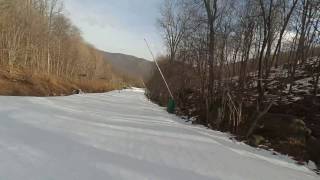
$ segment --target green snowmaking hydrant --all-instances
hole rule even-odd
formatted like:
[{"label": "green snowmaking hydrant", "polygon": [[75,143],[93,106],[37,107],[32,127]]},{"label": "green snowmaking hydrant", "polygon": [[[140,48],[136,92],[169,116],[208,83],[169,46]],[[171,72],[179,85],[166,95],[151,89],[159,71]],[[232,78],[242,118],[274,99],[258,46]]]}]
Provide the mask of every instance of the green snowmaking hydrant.
[{"label": "green snowmaking hydrant", "polygon": [[175,111],[175,101],[171,98],[170,97],[168,103],[167,108],[167,112],[173,114]]}]

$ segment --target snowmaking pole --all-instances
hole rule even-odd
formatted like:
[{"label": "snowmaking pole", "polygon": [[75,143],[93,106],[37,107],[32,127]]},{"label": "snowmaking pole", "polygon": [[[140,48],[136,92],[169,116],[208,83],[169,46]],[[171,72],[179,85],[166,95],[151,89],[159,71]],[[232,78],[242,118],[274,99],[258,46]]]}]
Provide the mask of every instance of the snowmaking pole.
[{"label": "snowmaking pole", "polygon": [[174,113],[175,109],[175,103],[173,95],[167,82],[157,61],[149,45],[149,44],[145,38],[144,40],[150,53],[152,57],[154,62],[155,62],[157,68],[160,73],[161,76],[163,80],[170,95],[170,96],[167,107],[167,111],[170,113]]}]

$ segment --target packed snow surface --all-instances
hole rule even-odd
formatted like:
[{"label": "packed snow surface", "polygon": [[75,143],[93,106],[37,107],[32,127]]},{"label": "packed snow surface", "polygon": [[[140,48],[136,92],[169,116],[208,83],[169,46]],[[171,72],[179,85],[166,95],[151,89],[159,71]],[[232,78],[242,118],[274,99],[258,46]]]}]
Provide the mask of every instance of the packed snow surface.
[{"label": "packed snow surface", "polygon": [[135,90],[115,91],[103,94],[90,94],[61,97],[40,98],[34,97],[0,97],[0,179],[11,180],[96,180],[119,179],[155,180],[159,179],[172,180],[258,180],[319,180],[320,177],[305,167],[296,165],[293,161],[284,156],[275,156],[270,152],[256,149],[230,139],[229,135],[209,130],[203,127],[186,124],[176,116],[167,114],[164,109],[152,103],[146,99],[142,90],[134,89]]}]

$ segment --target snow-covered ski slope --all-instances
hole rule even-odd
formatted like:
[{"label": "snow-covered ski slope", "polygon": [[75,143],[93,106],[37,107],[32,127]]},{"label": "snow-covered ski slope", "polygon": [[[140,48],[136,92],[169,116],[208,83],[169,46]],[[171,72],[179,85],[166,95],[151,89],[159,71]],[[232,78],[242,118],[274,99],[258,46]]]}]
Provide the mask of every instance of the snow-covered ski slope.
[{"label": "snow-covered ski slope", "polygon": [[103,180],[116,179],[141,180],[145,179],[152,180],[162,179],[167,180],[263,180],[319,180],[320,177],[303,166],[294,165],[294,162],[283,156],[274,156],[269,152],[255,149],[241,143],[234,142],[225,134],[208,130],[202,127],[184,124],[179,118],[166,113],[164,109],[150,102],[145,98],[142,90],[136,90],[115,91],[103,94],[76,95],[67,97],[52,97],[48,98],[26,97],[0,97],[0,180]]}]

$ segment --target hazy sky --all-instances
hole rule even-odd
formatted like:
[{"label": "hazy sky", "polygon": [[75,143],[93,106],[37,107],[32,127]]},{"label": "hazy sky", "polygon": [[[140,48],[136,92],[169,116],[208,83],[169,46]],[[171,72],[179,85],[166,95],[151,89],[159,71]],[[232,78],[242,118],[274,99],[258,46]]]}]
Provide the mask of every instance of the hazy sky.
[{"label": "hazy sky", "polygon": [[157,55],[164,52],[164,50],[159,32],[156,25],[156,20],[159,14],[159,6],[163,0],[64,0],[66,14],[78,28],[79,27],[85,40],[99,49],[110,52],[130,54],[139,57],[146,58],[151,60],[151,58],[144,42],[144,38],[147,38],[155,54]]}]

